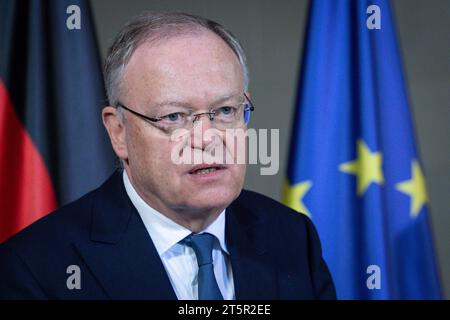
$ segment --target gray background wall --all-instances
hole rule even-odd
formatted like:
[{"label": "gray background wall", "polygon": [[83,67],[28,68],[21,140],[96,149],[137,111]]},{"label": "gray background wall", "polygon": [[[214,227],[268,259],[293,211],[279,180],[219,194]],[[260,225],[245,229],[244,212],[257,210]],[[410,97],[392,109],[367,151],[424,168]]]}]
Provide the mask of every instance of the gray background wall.
[{"label": "gray background wall", "polygon": [[[279,200],[287,158],[291,121],[296,91],[296,86],[308,4],[306,0],[158,0],[91,0],[101,52],[104,59],[108,45],[121,26],[133,16],[144,10],[183,11],[201,15],[220,22],[235,33],[246,49],[250,66],[252,99],[258,108],[252,119],[252,126],[259,128],[280,128],[280,170],[277,176],[260,176],[258,166],[250,166],[247,174],[246,187]],[[431,215],[446,297],[450,297],[450,127],[450,0],[392,0],[410,95],[410,99],[416,126],[417,137],[427,181],[431,210]]]}]

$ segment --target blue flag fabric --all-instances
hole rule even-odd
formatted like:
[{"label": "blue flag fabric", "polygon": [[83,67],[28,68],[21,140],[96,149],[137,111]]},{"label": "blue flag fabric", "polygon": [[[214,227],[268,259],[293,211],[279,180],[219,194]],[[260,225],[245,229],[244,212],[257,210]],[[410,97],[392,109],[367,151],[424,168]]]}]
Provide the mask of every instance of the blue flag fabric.
[{"label": "blue flag fabric", "polygon": [[324,257],[329,266],[337,288],[338,299],[441,299],[440,286],[428,214],[428,201],[423,173],[414,140],[414,135],[391,8],[388,1],[313,0],[310,7],[290,153],[287,182],[284,192],[284,202],[293,207],[310,215],[316,225],[322,241]]}]

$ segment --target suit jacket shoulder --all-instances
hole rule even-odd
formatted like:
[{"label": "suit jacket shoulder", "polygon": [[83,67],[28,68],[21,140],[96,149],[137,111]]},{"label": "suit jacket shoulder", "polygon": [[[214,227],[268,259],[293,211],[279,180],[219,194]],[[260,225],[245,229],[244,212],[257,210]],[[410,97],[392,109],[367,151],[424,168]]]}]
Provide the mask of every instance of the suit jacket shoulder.
[{"label": "suit jacket shoulder", "polygon": [[60,283],[59,289],[67,290],[65,278],[69,276],[66,272],[68,267],[77,263],[77,259],[73,255],[74,249],[72,245],[74,241],[84,237],[88,238],[91,221],[90,209],[97,190],[87,194],[81,198],[45,216],[24,229],[0,245],[0,299],[35,299],[58,298],[57,293],[47,289],[54,283]]},{"label": "suit jacket shoulder", "polygon": [[[233,237],[241,237],[240,241],[246,241],[249,243],[254,243],[254,247],[259,249],[253,252],[261,251],[266,258],[266,264],[273,267],[272,277],[277,279],[277,299],[336,299],[336,294],[332,279],[326,264],[322,257],[321,244],[316,230],[311,220],[305,215],[297,212],[270,198],[252,191],[243,190],[240,195],[230,206],[231,211],[229,217],[231,221],[240,219],[240,223],[233,223],[234,227],[241,225],[249,226],[245,232],[239,231],[241,235],[246,233],[248,239],[244,240],[237,232],[229,236],[232,243]],[[266,288],[271,286],[266,283]]]}]

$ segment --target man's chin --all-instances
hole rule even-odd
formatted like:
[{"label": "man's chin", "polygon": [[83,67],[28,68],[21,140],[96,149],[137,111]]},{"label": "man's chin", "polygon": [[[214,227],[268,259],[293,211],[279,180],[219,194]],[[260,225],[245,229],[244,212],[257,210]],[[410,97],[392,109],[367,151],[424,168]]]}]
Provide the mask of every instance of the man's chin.
[{"label": "man's chin", "polygon": [[215,187],[209,189],[194,191],[189,199],[189,206],[195,210],[201,211],[206,210],[222,210],[229,206],[239,194],[241,190],[233,190],[221,188],[213,188]]}]

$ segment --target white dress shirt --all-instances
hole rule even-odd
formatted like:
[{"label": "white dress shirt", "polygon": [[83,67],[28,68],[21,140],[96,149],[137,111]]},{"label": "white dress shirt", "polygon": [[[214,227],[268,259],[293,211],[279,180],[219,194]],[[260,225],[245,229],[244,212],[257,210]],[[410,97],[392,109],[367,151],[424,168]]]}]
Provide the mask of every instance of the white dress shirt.
[{"label": "white dress shirt", "polygon": [[[192,233],[190,230],[176,223],[151,207],[141,198],[132,185],[125,170],[123,172],[123,179],[127,194],[140,215],[162,261],[177,297],[181,300],[198,300],[198,266],[195,252],[188,246],[178,243],[187,236]],[[229,254],[225,241],[225,209],[216,219],[213,223],[199,233],[207,232],[215,236],[216,240],[213,249],[213,259],[214,271],[217,282],[222,295],[225,300],[235,300],[234,285]]]}]

